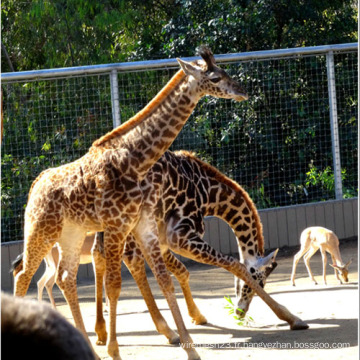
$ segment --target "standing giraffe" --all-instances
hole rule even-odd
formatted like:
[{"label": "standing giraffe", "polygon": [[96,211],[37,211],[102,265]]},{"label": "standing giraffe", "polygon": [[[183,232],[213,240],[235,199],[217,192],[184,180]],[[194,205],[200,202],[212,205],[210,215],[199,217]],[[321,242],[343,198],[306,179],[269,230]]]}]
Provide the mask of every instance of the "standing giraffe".
[{"label": "standing giraffe", "polygon": [[[240,186],[213,167],[185,151],[173,152],[167,151],[150,170],[142,183],[143,192],[147,194],[145,201],[155,204],[154,212],[159,231],[160,248],[168,270],[173,273],[179,282],[185,298],[190,316],[195,324],[202,324],[207,322],[194,302],[189,285],[189,273],[184,265],[173,255],[171,251],[199,262],[224,268],[235,275],[236,280],[243,280],[244,276],[239,276],[239,261],[232,257],[221,254],[203,240],[205,216],[216,216],[227,222],[233,230],[237,238],[241,260],[250,274],[262,288],[267,278],[277,264],[274,262],[277,250],[265,257],[262,225],[256,207],[245,190]],[[142,252],[131,233],[127,238],[124,256],[124,261],[135,280],[145,300],[158,332],[166,336],[171,344],[176,341],[176,335],[166,324],[156,305],[147,280]],[[98,233],[92,252],[96,282],[96,292],[97,314],[95,329],[98,336],[97,344],[105,344],[107,337],[102,309],[102,281],[105,270],[105,261],[102,255],[102,244],[101,237]],[[238,306],[243,310],[242,315],[244,316],[254,295],[254,290],[244,283],[240,291],[237,281]],[[292,315],[286,319],[293,329],[303,328],[307,326]]]},{"label": "standing giraffe", "polygon": [[188,62],[178,59],[181,68],[151,102],[130,120],[97,140],[83,157],[71,163],[42,172],[32,185],[25,213],[24,246],[23,268],[15,277],[15,295],[25,296],[31,279],[43,259],[56,242],[59,246],[60,254],[57,281],[71,309],[76,326],[86,335],[77,296],[76,277],[82,244],[87,231],[104,231],[104,250],[106,261],[106,290],[109,301],[110,319],[107,351],[113,359],[120,359],[116,333],[116,309],[121,287],[121,262],[126,238],[130,231],[134,235],[162,290],[172,312],[182,343],[189,344],[185,348],[190,359],[197,359],[198,355],[192,344],[191,337],[186,329],[177,304],[171,278],[166,269],[159,246],[157,225],[151,209],[143,203],[144,194],[141,187],[141,182],[150,168],[170,146],[189,117],[200,98],[206,95],[243,101],[249,98],[244,89],[223,70],[218,67],[210,50],[206,48],[200,48],[201,61]]}]

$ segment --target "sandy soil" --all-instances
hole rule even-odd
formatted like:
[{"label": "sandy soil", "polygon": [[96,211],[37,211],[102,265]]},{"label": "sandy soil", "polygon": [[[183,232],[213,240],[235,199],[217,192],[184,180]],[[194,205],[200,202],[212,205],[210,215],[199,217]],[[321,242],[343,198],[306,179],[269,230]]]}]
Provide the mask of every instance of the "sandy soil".
[{"label": "sandy soil", "polygon": [[[224,270],[204,265],[194,264],[187,266],[191,274],[191,286],[196,303],[208,320],[208,324],[201,326],[193,325],[187,313],[186,305],[179,287],[176,287],[177,298],[187,327],[190,332],[198,352],[202,359],[223,359],[226,355],[233,359],[262,359],[270,355],[278,360],[285,359],[324,359],[328,360],[351,359],[358,359],[358,314],[359,304],[358,281],[358,249],[356,240],[341,243],[341,252],[344,262],[352,256],[354,260],[350,267],[350,282],[344,285],[339,285],[330,266],[328,266],[327,286],[322,285],[322,266],[319,252],[312,258],[311,265],[319,285],[313,285],[308,277],[303,260],[298,265],[296,287],[291,286],[289,280],[294,250],[280,252],[278,259],[278,266],[269,279],[265,289],[277,301],[310,325],[309,330],[291,331],[288,324],[278,319],[261,299],[256,296],[250,306],[249,315],[254,319],[254,323],[247,327],[238,325],[225,308],[226,302],[223,296],[234,294],[233,283],[233,276]],[[180,346],[168,345],[165,337],[157,333],[139,291],[130,275],[124,275],[122,291],[118,307],[117,328],[121,359],[187,359],[186,353]],[[106,347],[95,346],[96,336],[94,331],[95,313],[93,284],[79,284],[79,294],[82,312],[88,333],[96,351],[102,359],[107,359]],[[149,275],[149,280],[160,310],[171,327],[176,328],[170,312],[152,275]],[[54,289],[59,311],[72,322],[71,314],[60,292]],[[35,297],[33,289],[30,296]],[[105,318],[108,323],[108,314]]]}]

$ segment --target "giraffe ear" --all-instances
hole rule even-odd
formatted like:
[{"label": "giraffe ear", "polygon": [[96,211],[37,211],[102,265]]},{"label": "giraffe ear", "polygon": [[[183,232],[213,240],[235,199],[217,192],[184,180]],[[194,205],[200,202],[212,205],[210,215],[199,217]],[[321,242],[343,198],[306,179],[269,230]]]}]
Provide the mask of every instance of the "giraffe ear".
[{"label": "giraffe ear", "polygon": [[277,249],[265,257],[263,258],[258,258],[258,267],[259,269],[263,269],[267,267],[271,264],[275,262],[275,259],[279,249]]},{"label": "giraffe ear", "polygon": [[202,79],[201,78],[202,69],[199,67],[190,62],[185,61],[178,58],[177,59],[177,60],[185,74],[189,76],[191,75],[198,80]]}]

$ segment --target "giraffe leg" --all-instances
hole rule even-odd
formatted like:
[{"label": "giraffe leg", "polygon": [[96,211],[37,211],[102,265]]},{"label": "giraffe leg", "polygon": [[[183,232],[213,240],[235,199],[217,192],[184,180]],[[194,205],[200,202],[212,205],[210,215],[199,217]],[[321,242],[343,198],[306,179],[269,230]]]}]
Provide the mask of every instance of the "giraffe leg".
[{"label": "giraffe leg", "polygon": [[[22,270],[15,276],[14,296],[25,296],[33,276],[44,258],[48,253],[54,244],[59,234],[52,233],[51,236],[40,229],[38,224],[28,224],[27,226],[29,230],[25,230],[24,254]],[[49,239],[53,239],[50,242]]]},{"label": "giraffe leg", "polygon": [[170,328],[160,312],[158,308],[150,288],[146,275],[144,258],[132,235],[128,235],[124,256],[124,262],[133,277],[139,288],[149,310],[150,314],[158,332],[166,337],[170,344],[178,344],[180,341],[179,335]]},{"label": "giraffe leg", "polygon": [[84,335],[88,339],[80,309],[77,292],[77,273],[80,260],[81,247],[86,233],[82,229],[72,226],[68,226],[63,229],[61,238],[59,241],[59,253],[60,255],[57,276],[57,283],[61,290],[70,308],[76,326]]},{"label": "giraffe leg", "polygon": [[190,289],[189,280],[190,274],[183,263],[175,257],[171,251],[167,250],[163,255],[166,266],[169,271],[175,276],[178,281],[180,285],[185,298],[189,314],[192,319],[192,322],[197,325],[206,324],[207,320],[205,316],[203,316],[198,308],[195,303]]},{"label": "giraffe leg", "polygon": [[[280,319],[288,322],[292,330],[307,329],[308,325],[300,319],[291,313],[283,306],[279,304],[267,294],[264,290],[252,277],[244,265],[234,258],[222,254],[218,252],[208,244],[203,241],[197,234],[193,232],[190,227],[187,232],[183,223],[180,228],[178,226],[179,231],[175,228],[169,225],[167,231],[167,236],[171,249],[179,254],[194,260],[223,268],[241,279],[256,292],[261,299],[267,304]],[[180,235],[182,234],[187,234],[186,237]]]},{"label": "giraffe leg", "polygon": [[129,226],[124,225],[118,228],[107,228],[104,233],[104,246],[106,270],[105,273],[105,289],[109,303],[109,333],[107,347],[108,354],[115,360],[121,360],[119,352],[119,347],[116,336],[116,315],[117,303],[120,295],[122,279],[121,278],[121,266],[125,241],[127,236],[131,229]]},{"label": "giraffe leg", "polygon": [[104,246],[97,243],[100,241],[99,236],[104,236],[97,233],[92,251],[92,255],[94,272],[95,276],[96,300],[96,316],[95,331],[98,337],[96,344],[99,345],[106,345],[107,338],[106,325],[105,320],[103,314],[103,281],[105,274],[106,267],[106,263],[104,255],[100,249]]},{"label": "giraffe leg", "polygon": [[168,272],[161,253],[158,238],[158,233],[156,221],[152,218],[151,211],[146,212],[144,209],[142,215],[138,223],[132,232],[144,255],[146,260],[151,268],[164,295],[167,301],[179,333],[181,343],[188,356],[188,360],[192,360],[199,359],[199,356],[194,347],[193,342],[183,320],[176,300],[173,283],[169,273]]}]

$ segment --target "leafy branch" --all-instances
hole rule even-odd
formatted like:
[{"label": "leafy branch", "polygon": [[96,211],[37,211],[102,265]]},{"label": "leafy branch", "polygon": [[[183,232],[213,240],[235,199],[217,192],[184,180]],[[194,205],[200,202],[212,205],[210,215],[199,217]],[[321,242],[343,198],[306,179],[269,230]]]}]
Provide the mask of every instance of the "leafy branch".
[{"label": "leafy branch", "polygon": [[232,315],[235,320],[237,325],[240,326],[249,326],[254,323],[254,319],[249,315],[245,313],[245,311],[239,308],[236,309],[238,313],[244,314],[244,316],[240,318],[236,313],[235,311],[235,306],[233,302],[230,297],[231,296],[224,296],[224,298],[227,302],[227,304],[223,307],[228,310],[229,310],[227,314]]}]

